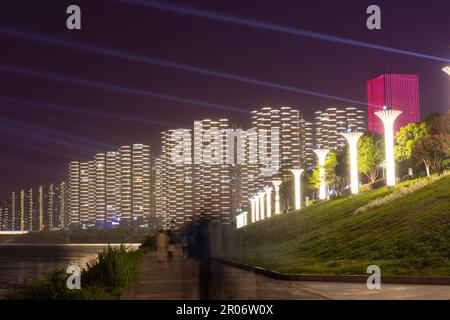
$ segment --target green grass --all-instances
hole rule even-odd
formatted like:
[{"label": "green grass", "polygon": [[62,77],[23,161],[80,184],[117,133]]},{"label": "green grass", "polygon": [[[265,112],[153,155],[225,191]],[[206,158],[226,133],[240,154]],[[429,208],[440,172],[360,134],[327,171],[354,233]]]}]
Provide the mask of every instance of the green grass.
[{"label": "green grass", "polygon": [[[236,238],[236,249],[231,258],[238,261],[286,273],[340,274],[366,274],[367,266],[373,264],[379,265],[384,275],[441,275],[450,276],[450,177],[447,176],[394,202],[356,215],[354,211],[371,200],[387,195],[393,191],[385,187],[352,196],[320,202],[304,209],[273,217],[269,220],[258,222],[238,231]],[[408,185],[415,181],[406,181],[395,188]]]}]

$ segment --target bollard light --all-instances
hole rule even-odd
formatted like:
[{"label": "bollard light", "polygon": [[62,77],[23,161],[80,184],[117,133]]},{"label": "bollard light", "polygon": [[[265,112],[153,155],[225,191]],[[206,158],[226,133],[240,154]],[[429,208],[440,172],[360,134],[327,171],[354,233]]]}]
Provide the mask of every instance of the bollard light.
[{"label": "bollard light", "polygon": [[275,193],[275,214],[279,214],[281,213],[280,206],[280,196],[279,192],[280,190],[280,186],[282,182],[281,180],[272,180],[272,184],[274,185]]},{"label": "bollard light", "polygon": [[361,132],[345,132],[340,134],[345,137],[349,145],[350,168],[351,190],[352,194],[357,194],[359,191],[358,167],[357,158],[357,143],[362,134]]},{"label": "bollard light", "polygon": [[386,172],[386,180],[387,186],[395,186],[396,181],[395,173],[394,150],[394,133],[393,129],[394,123],[397,118],[403,111],[390,109],[386,107],[384,110],[375,112],[375,115],[379,117],[383,123],[384,127],[385,137],[385,150]]},{"label": "bollard light", "polygon": [[322,200],[326,198],[326,194],[325,173],[325,162],[327,155],[328,154],[330,150],[328,149],[315,149],[314,152],[317,156],[318,157],[319,173],[320,179],[319,198],[322,199]]},{"label": "bollard light", "polygon": [[300,177],[304,169],[291,169],[290,171],[293,173],[294,177],[294,185],[295,203],[295,209],[301,209],[301,181]]}]

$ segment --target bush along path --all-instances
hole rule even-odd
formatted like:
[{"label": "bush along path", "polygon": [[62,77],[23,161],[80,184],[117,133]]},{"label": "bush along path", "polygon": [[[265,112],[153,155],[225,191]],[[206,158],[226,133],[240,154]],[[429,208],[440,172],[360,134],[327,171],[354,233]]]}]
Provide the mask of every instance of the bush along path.
[{"label": "bush along path", "polygon": [[122,290],[138,280],[138,266],[139,258],[144,254],[150,251],[154,250],[153,239],[149,237],[137,250],[131,250],[125,245],[114,247],[109,246],[99,253],[97,258],[88,263],[81,273],[81,289],[67,289],[67,282],[68,276],[64,269],[55,270],[44,278],[38,279],[22,289],[13,291],[5,295],[7,300],[105,300],[118,299]]}]

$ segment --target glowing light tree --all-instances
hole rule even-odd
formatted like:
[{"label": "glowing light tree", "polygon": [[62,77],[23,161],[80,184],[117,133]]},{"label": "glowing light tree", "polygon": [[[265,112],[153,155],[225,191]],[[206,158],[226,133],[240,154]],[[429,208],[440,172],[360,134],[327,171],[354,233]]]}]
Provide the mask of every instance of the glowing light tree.
[{"label": "glowing light tree", "polygon": [[301,181],[300,177],[304,169],[291,169],[290,171],[293,173],[294,177],[294,185],[295,203],[295,209],[301,209]]},{"label": "glowing light tree", "polygon": [[264,191],[260,191],[259,193],[260,209],[260,218],[262,221],[265,217],[265,213],[264,206],[265,208],[264,199],[265,192]]},{"label": "glowing light tree", "polygon": [[314,152],[318,158],[319,170],[320,183],[319,194],[319,198],[321,199],[325,199],[326,197],[326,193],[325,172],[325,162],[327,155],[328,154],[330,150],[328,149],[315,149]]},{"label": "glowing light tree", "polygon": [[272,180],[272,184],[274,185],[275,193],[275,214],[279,214],[281,213],[280,206],[280,196],[279,192],[280,190],[280,186],[282,182],[281,180]]},{"label": "glowing light tree", "polygon": [[252,198],[249,198],[251,205],[251,221],[252,223],[255,222],[255,217],[256,209],[255,211],[256,207],[255,209],[256,206],[254,197],[250,197]]},{"label": "glowing light tree", "polygon": [[443,68],[442,71],[446,72],[450,77],[450,66],[447,66]]},{"label": "glowing light tree", "polygon": [[258,194],[255,194],[253,198],[255,203],[255,221],[259,221],[260,212],[259,209],[259,198]]},{"label": "glowing light tree", "polygon": [[271,197],[272,187],[268,186],[264,188],[266,196],[266,203],[267,217],[270,218],[271,216],[271,210],[272,212],[271,203]]},{"label": "glowing light tree", "polygon": [[351,190],[352,194],[357,194],[359,191],[358,167],[357,158],[357,143],[362,134],[361,132],[345,132],[340,134],[345,137],[349,145],[350,168],[351,186]]},{"label": "glowing light tree", "polygon": [[395,172],[394,151],[394,135],[393,126],[396,119],[402,112],[399,110],[394,110],[384,106],[384,110],[375,112],[375,115],[379,117],[383,123],[384,127],[385,135],[385,146],[386,178],[387,186],[394,186],[396,182]]}]

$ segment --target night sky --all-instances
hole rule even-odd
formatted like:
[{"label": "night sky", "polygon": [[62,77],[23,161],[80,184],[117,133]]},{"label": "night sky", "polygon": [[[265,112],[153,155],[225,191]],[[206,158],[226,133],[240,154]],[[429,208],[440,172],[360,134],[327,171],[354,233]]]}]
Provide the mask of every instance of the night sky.
[{"label": "night sky", "polygon": [[[170,128],[190,127],[195,119],[226,117],[248,128],[250,120],[249,111],[262,106],[298,106],[309,121],[315,110],[333,106],[353,106],[364,108],[366,98],[365,81],[378,71],[386,68],[417,72],[420,77],[421,112],[423,117],[432,112],[444,112],[449,109],[450,93],[450,79],[441,69],[450,57],[450,0],[418,1],[260,1],[164,1],[173,8],[189,5],[191,9],[214,12],[218,14],[355,40],[432,56],[425,58],[345,44],[218,20],[117,1],[78,0],[30,1],[14,0],[0,5],[0,182],[0,199],[7,199],[12,190],[58,181],[65,177],[69,160],[87,160],[96,153],[116,148],[123,144],[148,143],[155,152],[160,148],[160,131]],[[366,28],[366,6],[376,3],[382,8],[382,30],[371,31]],[[82,30],[72,32],[66,28],[66,8],[71,4],[80,5],[82,12]],[[340,97],[344,101],[296,92],[292,88]],[[267,83],[288,86],[289,90],[271,87]],[[230,79],[230,75],[247,78],[244,82]],[[265,81],[265,85],[249,83],[248,79]],[[226,73],[228,80],[216,73]]]}]

